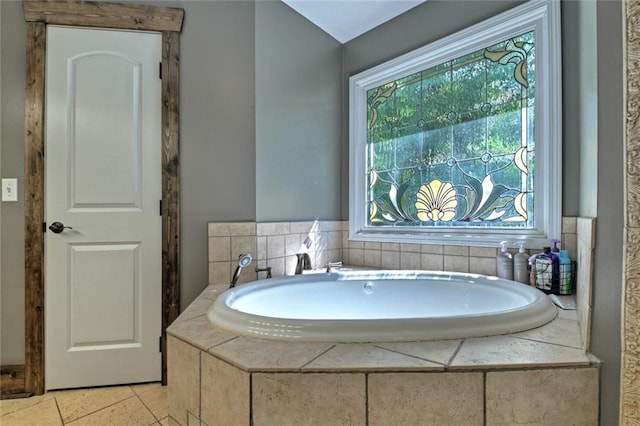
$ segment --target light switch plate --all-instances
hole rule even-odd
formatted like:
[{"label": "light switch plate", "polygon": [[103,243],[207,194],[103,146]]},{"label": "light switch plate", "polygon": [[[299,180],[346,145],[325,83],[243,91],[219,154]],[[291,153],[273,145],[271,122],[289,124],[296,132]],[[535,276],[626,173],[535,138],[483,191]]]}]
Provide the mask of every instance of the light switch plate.
[{"label": "light switch plate", "polygon": [[14,202],[18,201],[18,185],[17,178],[2,178],[2,202]]}]

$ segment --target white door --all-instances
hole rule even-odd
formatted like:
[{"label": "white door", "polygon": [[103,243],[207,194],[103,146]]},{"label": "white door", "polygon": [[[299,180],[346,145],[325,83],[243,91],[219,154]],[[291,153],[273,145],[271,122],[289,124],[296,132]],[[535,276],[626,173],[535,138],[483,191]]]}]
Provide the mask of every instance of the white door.
[{"label": "white door", "polygon": [[[45,258],[45,387],[54,389],[154,381],[161,379],[161,354],[158,349],[161,332],[161,218],[159,208],[161,196],[161,84],[159,77],[159,64],[161,60],[161,34],[48,26],[47,51],[45,142],[45,215],[46,219]],[[69,227],[56,234],[49,228],[55,221]]]}]

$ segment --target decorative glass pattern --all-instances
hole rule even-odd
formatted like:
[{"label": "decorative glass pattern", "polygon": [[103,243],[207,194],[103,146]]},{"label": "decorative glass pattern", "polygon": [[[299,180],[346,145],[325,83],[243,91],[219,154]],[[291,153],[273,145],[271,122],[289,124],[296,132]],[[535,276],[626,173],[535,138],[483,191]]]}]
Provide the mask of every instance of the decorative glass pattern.
[{"label": "decorative glass pattern", "polygon": [[523,34],[367,91],[367,141],[366,145],[369,225],[400,226],[506,228],[529,229],[535,226],[533,185],[535,168],[534,154],[535,70],[534,31]]}]

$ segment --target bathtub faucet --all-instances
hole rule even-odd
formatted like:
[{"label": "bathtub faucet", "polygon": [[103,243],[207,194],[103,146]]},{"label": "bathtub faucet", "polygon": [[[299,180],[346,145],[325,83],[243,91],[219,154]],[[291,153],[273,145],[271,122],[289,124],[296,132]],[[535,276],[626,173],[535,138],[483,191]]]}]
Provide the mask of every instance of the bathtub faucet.
[{"label": "bathtub faucet", "polygon": [[295,270],[295,274],[298,275],[303,273],[303,270],[311,270],[311,261],[309,256],[308,253],[298,253],[297,256],[297,262]]},{"label": "bathtub faucet", "polygon": [[246,267],[250,265],[252,261],[252,256],[249,254],[241,254],[239,257],[238,264],[236,269],[234,273],[230,284],[230,288],[236,287],[235,286],[239,278],[242,268]]}]

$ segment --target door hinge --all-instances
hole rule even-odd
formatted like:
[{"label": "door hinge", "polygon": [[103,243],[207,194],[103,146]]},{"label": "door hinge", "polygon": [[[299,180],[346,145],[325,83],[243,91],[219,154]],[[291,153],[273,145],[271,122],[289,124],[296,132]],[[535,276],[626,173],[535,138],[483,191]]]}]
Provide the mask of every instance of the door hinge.
[{"label": "door hinge", "polygon": [[163,214],[162,204],[162,200],[163,199],[159,200],[159,215],[162,216]]},{"label": "door hinge", "polygon": [[46,222],[43,222],[42,226],[43,224],[42,230],[45,234],[46,232],[46,228],[47,230],[46,226]]},{"label": "door hinge", "polygon": [[163,80],[162,79],[162,62],[159,62],[159,79]]},{"label": "door hinge", "polygon": [[162,352],[163,348],[163,339],[161,335],[159,338],[159,352]]}]

